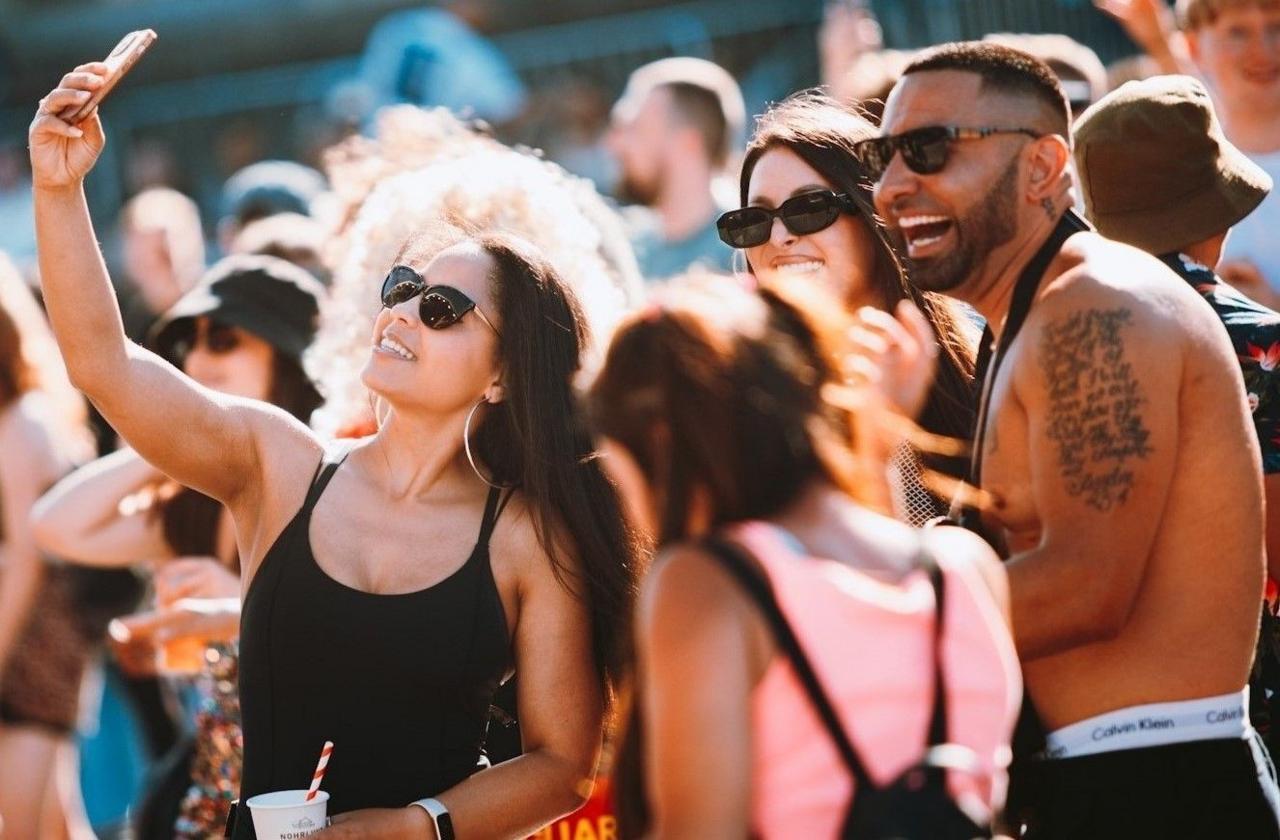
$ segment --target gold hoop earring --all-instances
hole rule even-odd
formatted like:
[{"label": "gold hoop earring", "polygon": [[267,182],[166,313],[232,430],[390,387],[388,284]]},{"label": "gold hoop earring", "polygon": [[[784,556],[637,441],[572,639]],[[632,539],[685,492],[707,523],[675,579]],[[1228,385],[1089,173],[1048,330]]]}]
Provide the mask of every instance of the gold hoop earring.
[{"label": "gold hoop earring", "polygon": [[480,480],[489,486],[496,489],[509,489],[512,485],[495,483],[484,476],[478,467],[474,459],[470,445],[470,427],[474,414],[480,406],[488,403],[487,398],[482,397],[469,411],[464,423],[464,451],[470,467]]}]

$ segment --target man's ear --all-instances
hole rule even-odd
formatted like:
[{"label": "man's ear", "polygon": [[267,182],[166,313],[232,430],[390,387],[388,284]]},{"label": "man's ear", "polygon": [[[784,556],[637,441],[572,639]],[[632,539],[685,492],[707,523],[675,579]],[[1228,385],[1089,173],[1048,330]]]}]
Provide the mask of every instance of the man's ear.
[{"label": "man's ear", "polygon": [[1062,192],[1064,176],[1070,182],[1069,168],[1071,160],[1071,150],[1066,140],[1058,135],[1048,135],[1035,141],[1031,145],[1027,198],[1030,202],[1039,204],[1046,198],[1056,200]]}]

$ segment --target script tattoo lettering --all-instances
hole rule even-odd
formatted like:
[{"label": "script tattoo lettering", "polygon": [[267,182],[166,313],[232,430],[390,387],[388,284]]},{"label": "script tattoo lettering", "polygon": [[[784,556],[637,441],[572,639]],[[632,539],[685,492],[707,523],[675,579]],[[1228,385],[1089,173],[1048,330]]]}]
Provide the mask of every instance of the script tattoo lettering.
[{"label": "script tattoo lettering", "polygon": [[1130,323],[1133,314],[1127,308],[1105,310],[1091,309],[1057,319],[1047,326],[1041,344],[1041,364],[1049,392],[1048,438],[1056,445],[1059,462],[1069,495],[1082,498],[1086,504],[1099,511],[1108,511],[1126,502],[1134,482],[1134,462],[1145,459],[1152,451],[1149,431],[1144,425],[1141,409],[1145,402],[1129,361],[1125,357],[1122,329]]}]

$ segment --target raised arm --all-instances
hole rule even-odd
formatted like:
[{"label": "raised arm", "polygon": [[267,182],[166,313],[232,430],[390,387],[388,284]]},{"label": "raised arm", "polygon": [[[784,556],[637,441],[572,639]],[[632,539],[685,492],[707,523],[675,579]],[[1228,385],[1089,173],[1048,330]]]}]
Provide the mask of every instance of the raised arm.
[{"label": "raised arm", "polygon": [[168,479],[131,449],[122,449],[86,465],[60,481],[39,500],[32,511],[32,533],[41,551],[61,559],[85,565],[116,567],[171,557],[174,550],[164,541],[160,519],[153,515],[154,493]]},{"label": "raised arm", "polygon": [[1182,368],[1181,332],[1175,320],[1155,314],[1156,306],[1090,283],[1038,303],[1018,343],[1024,343],[1013,389],[1027,416],[1031,491],[1042,529],[1038,546],[1012,557],[1008,565],[1014,633],[1020,656],[1024,661],[1115,636],[1127,622],[1148,562],[1174,470],[1178,446],[1178,398]]},{"label": "raised arm", "polygon": [[66,106],[82,102],[104,79],[105,64],[85,64],[63,77],[58,88],[43,99],[29,130],[39,262],[46,306],[72,382],[90,398],[113,427],[148,461],[176,480],[229,503],[259,476],[260,442],[269,435],[273,447],[288,438],[306,434],[302,426],[262,404],[229,398],[199,386],[157,356],[127,341],[87,208],[82,181],[96,161],[106,140],[96,111],[75,127],[55,116]]}]

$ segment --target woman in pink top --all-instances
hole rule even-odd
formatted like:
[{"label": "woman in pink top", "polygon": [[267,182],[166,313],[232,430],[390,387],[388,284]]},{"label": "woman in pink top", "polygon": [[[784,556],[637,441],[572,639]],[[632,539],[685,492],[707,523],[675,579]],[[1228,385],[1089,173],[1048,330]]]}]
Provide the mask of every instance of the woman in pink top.
[{"label": "woman in pink top", "polygon": [[915,530],[857,504],[847,443],[848,416],[823,403],[822,392],[833,368],[802,313],[768,292],[758,296],[724,280],[714,287],[682,289],[623,325],[590,395],[607,468],[623,492],[631,519],[655,539],[660,552],[644,585],[637,617],[634,707],[618,775],[623,835],[689,838],[828,838],[837,836],[852,799],[853,781],[759,608],[699,540],[713,532],[745,548],[762,570],[858,754],[876,786],[889,782],[924,756],[934,689],[934,590],[918,563],[922,546],[936,559],[946,586],[946,610],[939,646],[945,679],[949,741],[969,747],[977,757],[975,774],[949,773],[948,790],[956,803],[982,823],[1002,803],[1008,744],[1022,687],[1009,631],[1004,573],[986,545],[960,529]]}]

